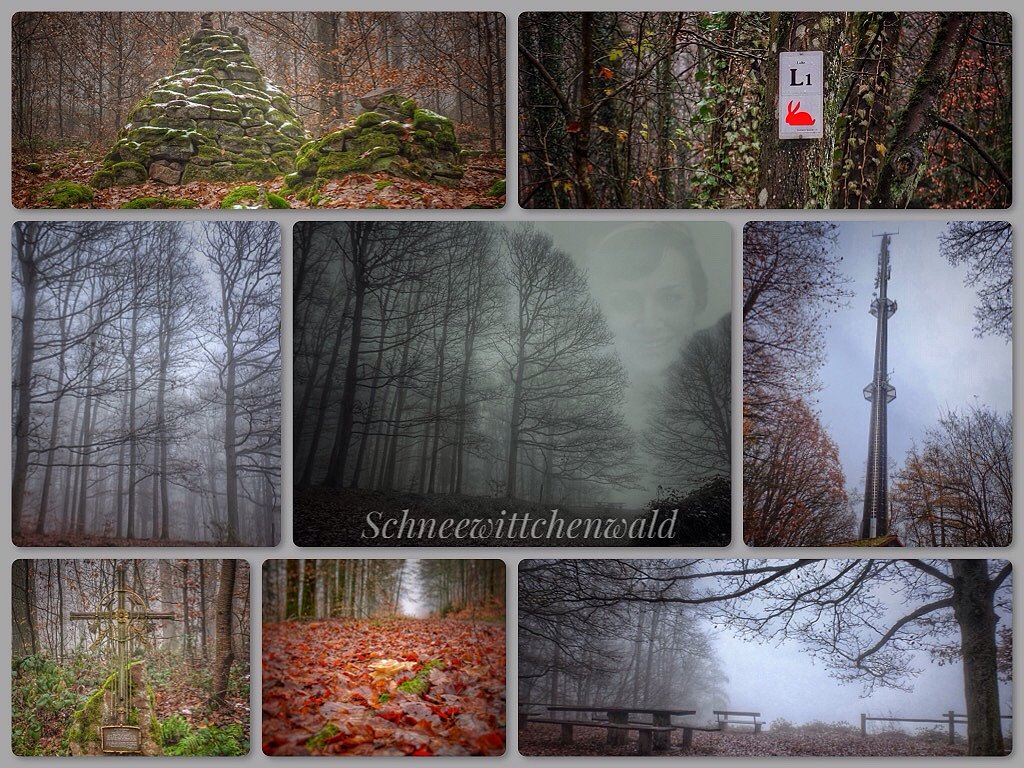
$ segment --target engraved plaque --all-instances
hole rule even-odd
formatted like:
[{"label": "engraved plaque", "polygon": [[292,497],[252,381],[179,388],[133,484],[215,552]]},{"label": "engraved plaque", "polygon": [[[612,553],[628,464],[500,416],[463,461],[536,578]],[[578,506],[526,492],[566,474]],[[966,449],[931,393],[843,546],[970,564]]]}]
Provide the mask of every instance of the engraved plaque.
[{"label": "engraved plaque", "polygon": [[111,753],[137,753],[141,751],[141,735],[139,727],[127,725],[117,725],[113,726],[102,726],[101,731],[102,752]]}]

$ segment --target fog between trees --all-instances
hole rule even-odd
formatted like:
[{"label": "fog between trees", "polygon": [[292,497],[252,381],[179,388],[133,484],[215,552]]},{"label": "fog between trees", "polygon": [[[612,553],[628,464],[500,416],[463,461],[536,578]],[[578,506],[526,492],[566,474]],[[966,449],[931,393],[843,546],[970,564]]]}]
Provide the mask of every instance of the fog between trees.
[{"label": "fog between trees", "polygon": [[[526,500],[553,507],[590,508],[612,500],[636,510],[658,495],[660,486],[690,491],[716,478],[729,479],[729,327],[725,302],[703,330],[695,324],[689,292],[705,295],[690,273],[704,274],[700,257],[684,247],[673,253],[640,231],[631,240],[633,251],[617,252],[630,275],[593,250],[566,251],[541,226],[470,223],[304,222],[295,228],[295,479],[298,486]],[[623,285],[634,292],[624,299],[639,320],[617,311],[615,290]]]},{"label": "fog between trees", "polygon": [[25,222],[15,226],[12,237],[14,414],[13,531],[16,542],[47,544],[136,543],[274,544],[278,537],[280,450],[280,237],[277,225],[259,222],[217,223],[142,222],[125,223]]}]

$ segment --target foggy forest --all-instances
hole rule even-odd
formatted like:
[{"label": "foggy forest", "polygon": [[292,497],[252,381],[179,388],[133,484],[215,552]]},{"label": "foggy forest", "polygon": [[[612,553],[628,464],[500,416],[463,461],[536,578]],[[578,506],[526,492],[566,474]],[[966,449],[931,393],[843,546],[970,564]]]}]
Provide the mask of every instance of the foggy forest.
[{"label": "foggy forest", "polygon": [[[297,544],[367,543],[371,511],[392,517],[402,510],[452,518],[533,512],[547,518],[552,509],[578,517],[620,516],[624,521],[651,520],[655,509],[680,509],[678,526],[663,542],[722,545],[729,539],[729,461],[730,349],[727,290],[711,303],[701,262],[673,230],[651,225],[613,233],[605,252],[568,253],[538,226],[464,223],[301,223],[295,227],[294,425]],[[694,303],[714,314],[706,328],[692,324]],[[631,538],[621,529],[602,543],[629,544]],[[728,272],[727,250],[717,255]],[[619,245],[633,248],[624,261]]]},{"label": "foggy forest", "polygon": [[12,288],[13,450],[12,533],[18,545],[273,545],[279,537],[280,419],[280,229],[273,223],[92,222],[22,222],[13,228]]},{"label": "foggy forest", "polygon": [[[588,13],[525,12],[519,18],[519,203],[525,208],[1004,208],[1011,203],[1011,18],[1007,13],[823,12],[620,12]],[[779,51],[823,51],[821,137],[780,141]]]},{"label": "foggy forest", "polygon": [[[498,207],[504,202],[505,150],[505,20],[501,12],[219,11],[199,12],[21,12],[12,17],[12,93],[13,194],[16,207],[178,208],[189,207]],[[378,130],[345,151],[377,149],[372,161],[393,157],[411,161],[354,163],[353,173],[342,173],[353,158],[314,156],[309,151],[340,140],[339,132],[367,113],[377,114],[381,101],[366,97],[391,93],[410,106],[390,124],[393,154],[385,153]],[[443,157],[434,151],[438,124],[454,133]],[[429,172],[440,159],[456,166],[448,182]],[[311,166],[318,181],[310,186],[294,176]],[[167,169],[187,162],[184,178]],[[246,191],[255,186],[265,191],[262,199]],[[217,163],[214,169],[198,167],[207,160]]]},{"label": "foggy forest", "polygon": [[[883,229],[904,232],[892,238],[891,295],[900,304],[889,325],[889,362],[896,398],[889,407],[888,458],[884,470],[888,484],[889,533],[872,537],[859,534],[863,507],[869,411],[859,388],[872,377],[871,360],[876,327],[868,309],[878,290],[877,265],[880,243],[872,223],[755,222],[745,225],[743,258],[744,540],[753,546],[814,546],[858,543],[863,546],[1008,546],[1012,536],[1012,322],[1013,256],[1011,224],[1002,222],[905,223]],[[969,369],[950,377],[949,361],[973,359]],[[943,311],[935,313],[935,296],[943,296]]]},{"label": "foggy forest", "polygon": [[1009,753],[1012,665],[1011,565],[999,560],[562,560],[523,560],[519,567],[519,749],[523,755],[612,755],[645,754],[758,756],[777,755],[1001,755]]},{"label": "foggy forest", "polygon": [[104,693],[112,691],[119,666],[114,622],[94,615],[118,609],[116,568],[125,568],[126,604],[130,611],[163,614],[165,618],[133,619],[127,630],[132,683],[129,716],[142,727],[142,754],[149,756],[246,755],[249,751],[250,712],[249,697],[250,650],[249,569],[245,560],[87,560],[16,560],[13,567],[12,732],[12,749],[16,755],[100,755],[100,725],[110,725],[117,720]]},{"label": "foggy forest", "polygon": [[505,751],[505,570],[502,560],[344,560],[310,558],[266,561],[263,576],[263,753],[276,756],[323,755],[381,756],[500,755]]}]

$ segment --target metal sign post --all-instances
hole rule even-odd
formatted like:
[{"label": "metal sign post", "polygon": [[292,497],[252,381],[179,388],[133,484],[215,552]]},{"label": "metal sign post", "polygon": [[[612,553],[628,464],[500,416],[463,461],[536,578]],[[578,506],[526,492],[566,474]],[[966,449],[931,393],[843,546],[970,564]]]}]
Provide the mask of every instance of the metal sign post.
[{"label": "metal sign post", "polygon": [[803,51],[799,52],[779,52],[778,122],[780,139],[819,139],[823,137],[823,51]]}]

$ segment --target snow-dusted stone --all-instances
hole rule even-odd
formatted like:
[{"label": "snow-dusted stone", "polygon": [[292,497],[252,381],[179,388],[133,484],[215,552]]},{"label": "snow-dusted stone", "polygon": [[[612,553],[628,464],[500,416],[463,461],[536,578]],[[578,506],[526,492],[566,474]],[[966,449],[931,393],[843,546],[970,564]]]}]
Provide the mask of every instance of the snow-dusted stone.
[{"label": "snow-dusted stone", "polygon": [[296,152],[306,140],[305,130],[284,93],[266,78],[250,57],[247,40],[236,29],[218,30],[205,25],[181,43],[173,73],[152,84],[146,94],[130,112],[125,126],[92,179],[93,186],[104,187],[139,183],[149,178],[169,185],[199,180],[222,181],[266,180],[293,170]]}]

